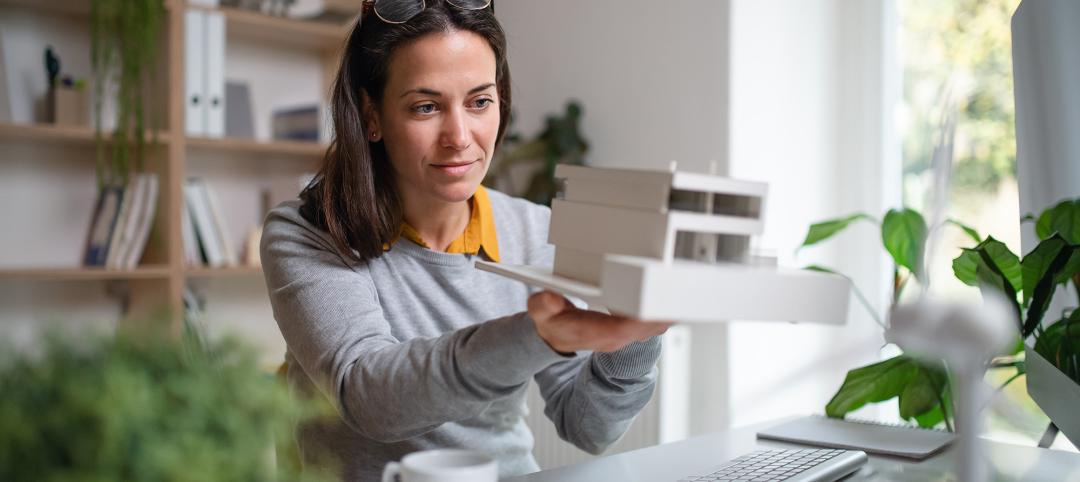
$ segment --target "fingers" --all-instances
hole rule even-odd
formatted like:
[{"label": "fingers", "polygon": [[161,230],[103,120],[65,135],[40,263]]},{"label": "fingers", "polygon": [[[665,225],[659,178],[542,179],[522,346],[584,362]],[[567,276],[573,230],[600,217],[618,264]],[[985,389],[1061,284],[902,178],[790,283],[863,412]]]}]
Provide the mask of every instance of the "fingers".
[{"label": "fingers", "polygon": [[565,310],[569,303],[563,296],[548,291],[545,291],[535,294],[529,297],[527,305],[529,314],[536,321],[544,322]]}]

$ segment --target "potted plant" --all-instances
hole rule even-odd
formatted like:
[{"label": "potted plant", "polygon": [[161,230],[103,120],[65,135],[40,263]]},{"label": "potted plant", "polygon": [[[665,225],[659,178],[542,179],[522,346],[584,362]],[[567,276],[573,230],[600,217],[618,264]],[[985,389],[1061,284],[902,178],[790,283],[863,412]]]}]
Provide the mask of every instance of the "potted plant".
[{"label": "potted plant", "polygon": [[[147,121],[148,111],[153,112],[153,104],[146,101],[144,88],[154,72],[153,66],[160,54],[159,40],[166,13],[161,0],[95,0],[90,3],[91,33],[90,54],[94,83],[94,116],[98,185],[99,191],[108,186],[125,186],[132,171],[142,171],[145,158],[147,125],[156,134],[156,123]],[[112,147],[106,160],[106,141],[103,134],[103,115],[108,96],[114,96],[115,106],[114,129],[110,137]]]},{"label": "potted plant", "polygon": [[489,172],[483,184],[493,187],[500,182],[512,181],[513,175],[519,166],[528,166],[531,173],[526,189],[521,196],[534,202],[546,205],[550,205],[558,190],[554,177],[555,166],[559,164],[583,165],[588,148],[588,143],[580,133],[580,121],[582,114],[582,107],[577,103],[572,101],[567,103],[564,114],[560,116],[547,116],[544,129],[531,140],[523,141],[519,132],[512,133],[507,136],[498,156],[498,161]]},{"label": "potted plant", "polygon": [[[952,431],[954,414],[948,376],[943,363],[926,362],[901,353],[889,359],[849,371],[841,387],[825,407],[826,416],[839,418],[868,404],[899,398],[899,414],[902,419],[916,421],[920,426],[931,427],[943,423]],[[892,305],[896,304],[912,281],[924,281],[923,256],[926,248],[928,227],[922,215],[913,209],[890,209],[879,221],[865,212],[813,224],[799,249],[827,240],[857,222],[871,222],[880,225],[882,245],[894,261]],[[884,330],[886,323],[852,281],[853,291],[857,299]],[[945,224],[960,228],[977,243],[980,239],[978,232],[958,220],[948,219]],[[811,265],[807,269],[845,275],[825,266]]]},{"label": "potted plant", "polygon": [[[1071,413],[1080,404],[1080,308],[1068,307],[1050,323],[1043,323],[1058,286],[1070,284],[1080,295],[1080,199],[1063,201],[1037,216],[1025,216],[1024,220],[1035,221],[1039,244],[1021,259],[1003,243],[991,237],[981,238],[977,231],[956,220],[945,221],[962,229],[978,244],[965,250],[952,262],[954,275],[966,284],[1003,293],[1012,306],[1017,322],[1017,345],[1012,355],[988,361],[988,368],[1015,370],[1004,386],[1027,372],[1029,393],[1074,443],[1080,441],[1080,420]],[[849,371],[842,386],[826,406],[826,415],[840,418],[864,405],[899,397],[901,417],[928,428],[943,422],[950,431],[953,408],[948,374],[943,364],[921,362],[902,354],[893,358]],[[881,223],[883,244],[896,263],[893,303],[897,302],[904,288],[912,278],[918,280],[927,229],[921,214],[909,209],[889,211]],[[875,221],[864,213],[813,224],[802,246],[811,245],[829,238],[859,220]],[[857,297],[884,328],[884,323],[853,284]],[[812,270],[833,271],[825,267],[809,266]]]},{"label": "potted plant", "polygon": [[202,346],[189,337],[179,341],[145,336],[137,339],[127,335],[82,337],[78,342],[53,336],[48,338],[39,353],[14,356],[14,350],[4,349],[0,368],[0,480],[12,482],[62,480],[99,481],[194,481],[315,480],[309,473],[302,476],[283,463],[276,467],[270,455],[274,439],[291,441],[292,422],[320,413],[310,402],[292,398],[282,384],[258,368],[250,349],[228,340]]},{"label": "potted plant", "polygon": [[953,262],[955,275],[967,284],[1002,292],[1016,314],[1018,330],[1023,341],[1024,360],[1016,362],[1018,374],[1027,373],[1028,393],[1052,420],[1052,429],[1059,428],[1074,445],[1080,446],[1080,418],[1074,412],[1080,404],[1080,308],[1069,305],[1057,314],[1049,312],[1054,297],[1060,286],[1070,286],[1080,298],[1080,198],[1062,201],[1036,217],[1026,215],[1025,219],[1035,221],[1035,231],[1040,242],[1021,260],[1001,243],[990,238],[974,248],[966,250]]}]

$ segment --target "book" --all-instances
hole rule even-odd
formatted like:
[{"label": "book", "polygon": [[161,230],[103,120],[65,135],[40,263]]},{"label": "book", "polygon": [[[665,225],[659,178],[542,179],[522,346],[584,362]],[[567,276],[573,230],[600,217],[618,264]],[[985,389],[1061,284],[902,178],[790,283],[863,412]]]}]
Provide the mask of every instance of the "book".
[{"label": "book", "polygon": [[211,267],[222,267],[226,264],[219,241],[212,215],[204,194],[201,181],[197,179],[190,179],[185,182],[184,190],[185,200],[191,214],[196,238],[205,256],[206,264]]},{"label": "book", "polygon": [[320,130],[322,110],[318,104],[278,109],[272,113],[272,139],[283,140],[308,141],[316,142],[320,140]]},{"label": "book", "polygon": [[131,177],[124,189],[124,193],[117,219],[109,239],[106,257],[103,266],[111,268],[116,268],[116,258],[123,249],[123,243],[126,236],[127,226],[136,202],[136,197],[140,195],[137,191],[138,183],[138,177]]},{"label": "book", "polygon": [[954,440],[954,434],[936,429],[928,429],[906,424],[891,424],[855,419],[837,419],[816,415],[796,419],[758,432],[757,438],[838,449],[861,450],[870,453],[903,457],[922,460],[940,451]]},{"label": "book", "polygon": [[117,218],[124,193],[123,186],[106,186],[100,192],[97,200],[87,239],[84,260],[84,266],[104,266],[107,259],[108,246]]},{"label": "book", "polygon": [[159,189],[158,175],[152,173],[140,174],[145,185],[145,192],[135,218],[134,233],[129,248],[124,255],[122,269],[135,269],[145,250],[156,214]]},{"label": "book", "polygon": [[130,178],[127,198],[124,204],[128,209],[122,209],[122,215],[118,222],[115,241],[111,243],[106,262],[106,267],[110,269],[123,269],[125,260],[131,250],[140,212],[144,207],[147,190],[146,178],[141,174]]},{"label": "book", "polygon": [[198,241],[195,234],[195,229],[193,224],[191,210],[186,202],[181,205],[181,224],[182,236],[185,260],[186,265],[192,267],[202,266],[205,262],[199,249]]},{"label": "book", "polygon": [[220,206],[214,193],[205,182],[199,181],[200,191],[209,210],[210,216],[213,223],[214,232],[217,237],[217,243],[226,266],[234,266],[238,265],[238,260],[232,245],[232,241],[228,234]]}]

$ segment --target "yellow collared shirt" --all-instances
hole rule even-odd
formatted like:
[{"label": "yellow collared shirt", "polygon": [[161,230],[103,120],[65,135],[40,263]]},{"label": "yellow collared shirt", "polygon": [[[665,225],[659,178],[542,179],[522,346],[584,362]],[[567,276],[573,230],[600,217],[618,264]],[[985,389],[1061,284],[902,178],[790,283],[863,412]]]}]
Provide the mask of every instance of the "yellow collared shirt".
[{"label": "yellow collared shirt", "polygon": [[[498,243],[492,207],[486,190],[483,186],[479,186],[473,197],[470,199],[471,207],[470,219],[463,233],[448,245],[446,252],[453,254],[465,254],[476,255],[483,251],[484,255],[492,261],[499,262]],[[405,238],[427,249],[431,249],[414,228],[407,223],[403,223],[399,237],[384,246],[384,250],[389,250],[391,245],[401,237]]]}]

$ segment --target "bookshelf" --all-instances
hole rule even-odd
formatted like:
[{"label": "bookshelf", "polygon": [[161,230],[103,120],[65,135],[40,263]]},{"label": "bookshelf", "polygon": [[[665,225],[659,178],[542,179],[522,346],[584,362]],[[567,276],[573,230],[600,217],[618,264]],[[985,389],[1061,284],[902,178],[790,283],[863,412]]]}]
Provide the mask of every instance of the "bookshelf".
[{"label": "bookshelf", "polygon": [[[253,282],[261,277],[260,267],[238,266],[223,268],[190,267],[184,261],[181,221],[185,179],[192,175],[214,176],[221,165],[234,166],[227,187],[246,182],[253,189],[261,182],[259,177],[268,165],[290,165],[299,170],[312,171],[325,151],[326,145],[312,142],[192,137],[186,135],[184,125],[184,31],[185,11],[190,8],[221,11],[226,21],[226,42],[271,47],[310,57],[320,78],[315,95],[325,101],[349,27],[345,25],[275,17],[239,9],[192,6],[181,0],[163,0],[166,10],[155,88],[164,92],[159,108],[161,128],[153,136],[145,169],[159,175],[160,193],[149,244],[136,269],[120,270],[74,266],[0,266],[0,283],[78,282],[122,282],[128,285],[127,311],[119,322],[158,319],[161,312],[168,312],[169,330],[180,333],[184,287],[190,282]],[[94,166],[95,133],[92,126],[62,126],[33,122],[0,122],[0,150],[15,146],[34,154],[29,158],[8,156],[22,163],[55,162],[56,148],[79,154],[64,162],[85,162],[85,166]],[[0,9],[45,17],[54,16],[64,22],[81,22],[89,27],[90,0],[0,0]],[[79,206],[87,220],[92,215],[90,207]],[[39,66],[6,65],[9,71]],[[226,62],[250,63],[248,59],[231,57]],[[95,183],[92,172],[85,181],[88,186]],[[0,162],[0,177],[4,168],[13,162]],[[269,303],[264,297],[251,302]],[[240,55],[253,51],[239,48]],[[41,218],[40,224],[53,221]]]}]

